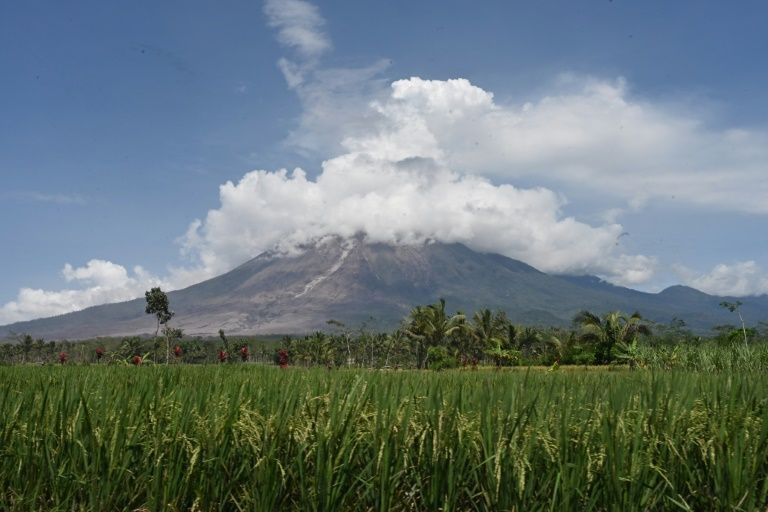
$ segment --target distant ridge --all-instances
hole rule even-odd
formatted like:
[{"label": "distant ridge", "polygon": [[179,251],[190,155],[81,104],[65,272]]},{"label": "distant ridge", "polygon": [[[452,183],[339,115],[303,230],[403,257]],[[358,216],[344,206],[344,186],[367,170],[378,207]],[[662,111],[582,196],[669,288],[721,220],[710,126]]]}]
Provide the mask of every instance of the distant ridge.
[{"label": "distant ridge", "polygon": [[[233,334],[296,334],[327,328],[326,320],[335,319],[353,327],[366,323],[372,329],[389,329],[395,327],[413,306],[446,298],[449,309],[471,312],[481,308],[503,309],[514,322],[542,325],[568,325],[575,314],[582,309],[600,313],[611,310],[638,311],[650,320],[667,323],[674,318],[683,319],[694,330],[705,331],[716,325],[736,322],[735,316],[719,306],[720,301],[733,299],[712,296],[686,286],[672,286],[655,295],[613,285],[593,276],[560,276],[548,275],[522,262],[496,254],[485,254],[474,251],[461,244],[434,243],[396,246],[352,240],[330,239],[304,249],[301,254],[290,256],[265,253],[220,276],[168,294],[175,314],[173,324],[191,335],[212,335],[222,329]],[[51,339],[79,339],[97,336],[122,336],[154,332],[154,323],[144,312],[144,302],[142,298],[126,302],[102,305],[59,316],[17,323],[0,327],[0,336],[22,332]],[[768,318],[768,296],[741,299],[744,317],[751,323]]]}]

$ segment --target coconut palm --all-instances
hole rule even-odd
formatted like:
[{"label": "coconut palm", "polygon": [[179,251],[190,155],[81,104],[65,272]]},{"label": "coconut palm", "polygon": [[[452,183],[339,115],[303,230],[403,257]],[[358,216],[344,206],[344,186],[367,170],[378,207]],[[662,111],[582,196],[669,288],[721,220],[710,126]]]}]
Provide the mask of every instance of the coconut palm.
[{"label": "coconut palm", "polygon": [[507,341],[507,326],[508,322],[502,312],[495,315],[488,309],[484,309],[475,313],[468,328],[470,346],[465,347],[465,352],[474,356],[479,353],[484,352],[493,358],[500,366],[499,357],[503,351],[509,348]]},{"label": "coconut palm", "polygon": [[515,348],[517,346],[521,353],[528,357],[535,357],[541,355],[545,348],[543,344],[543,334],[538,328],[529,326],[521,326],[515,329],[513,339]]},{"label": "coconut palm", "polygon": [[389,368],[391,360],[394,360],[396,364],[398,364],[403,355],[407,353],[408,349],[408,335],[401,329],[397,329],[396,331],[386,336],[384,347],[385,349],[383,368]]},{"label": "coconut palm", "polygon": [[140,355],[142,351],[142,338],[135,336],[133,337],[129,337],[123,338],[117,352],[118,352],[120,358],[127,359],[133,356]]},{"label": "coconut palm", "polygon": [[574,332],[552,332],[546,339],[547,344],[554,353],[555,359],[558,363],[568,360],[576,345],[577,338]]},{"label": "coconut palm", "polygon": [[405,326],[405,333],[416,343],[417,368],[422,369],[427,367],[427,352],[429,347],[445,345],[448,338],[466,328],[465,316],[461,314],[447,315],[445,308],[445,300],[441,298],[438,303],[413,308]]},{"label": "coconut palm", "polygon": [[574,322],[581,326],[581,340],[594,344],[595,348],[595,364],[609,364],[613,359],[612,350],[618,344],[625,346],[631,346],[640,334],[647,335],[651,334],[649,327],[644,323],[640,314],[636,312],[630,316],[617,311],[607,313],[602,318],[588,311],[582,311],[574,317]]},{"label": "coconut palm", "polygon": [[470,336],[478,347],[485,348],[503,344],[504,340],[504,324],[502,320],[498,315],[494,316],[492,312],[488,309],[484,309],[475,313],[470,324],[469,329]]},{"label": "coconut palm", "polygon": [[333,352],[332,339],[324,333],[320,331],[316,331],[310,336],[305,338],[307,342],[306,344],[310,363],[327,366],[331,366],[334,359]]}]

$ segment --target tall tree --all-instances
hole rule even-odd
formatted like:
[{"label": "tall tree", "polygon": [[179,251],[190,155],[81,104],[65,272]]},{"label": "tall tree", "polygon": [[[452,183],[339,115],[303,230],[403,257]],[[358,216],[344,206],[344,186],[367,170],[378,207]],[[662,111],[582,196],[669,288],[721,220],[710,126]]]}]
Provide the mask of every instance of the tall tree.
[{"label": "tall tree", "polygon": [[742,305],[742,301],[730,302],[724,301],[720,303],[720,306],[725,308],[732,312],[736,312],[737,313],[741,323],[744,342],[746,347],[748,343],[747,332],[744,320],[740,309]]},{"label": "tall tree", "polygon": [[[174,312],[169,309],[169,300],[166,294],[159,287],[155,287],[145,293],[146,305],[145,310],[146,314],[150,314],[155,315],[157,322],[155,338],[157,340],[161,325],[166,325],[174,315]],[[170,337],[166,334],[166,363],[170,362]]]},{"label": "tall tree", "polygon": [[327,326],[328,325],[336,331],[337,331],[346,348],[347,355],[346,360],[347,366],[351,366],[353,362],[353,358],[351,348],[351,335],[346,325],[342,322],[332,319],[326,321]]},{"label": "tall tree", "polygon": [[174,345],[177,340],[181,340],[183,336],[183,330],[179,328],[173,328],[166,324],[163,329],[163,333],[166,343],[166,364],[170,363],[170,356],[171,346]]},{"label": "tall tree", "polygon": [[45,346],[45,342],[44,338],[39,338],[34,341],[33,350],[36,355],[36,360],[40,361],[43,358],[44,354],[43,354]]}]

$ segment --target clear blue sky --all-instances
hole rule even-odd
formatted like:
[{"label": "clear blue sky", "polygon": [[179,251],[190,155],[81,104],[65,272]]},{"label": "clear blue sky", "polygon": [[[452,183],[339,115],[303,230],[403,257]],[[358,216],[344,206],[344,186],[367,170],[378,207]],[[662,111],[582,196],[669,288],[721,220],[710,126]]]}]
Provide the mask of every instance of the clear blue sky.
[{"label": "clear blue sky", "polygon": [[[94,258],[131,268],[137,265],[163,278],[170,267],[190,264],[180,253],[179,241],[190,222],[221,206],[218,187],[229,180],[236,183],[248,170],[303,167],[311,178],[319,174],[321,162],[340,153],[335,147],[306,148],[289,140],[290,133],[313,130],[300,125],[312,102],[297,88],[288,87],[277,62],[285,56],[313,70],[362,68],[385,59],[375,78],[386,83],[408,77],[436,80],[463,78],[492,94],[499,105],[519,107],[527,101],[538,102],[565,73],[613,82],[622,76],[633,101],[704,125],[708,134],[745,129],[753,139],[735,150],[739,155],[758,149],[768,129],[767,5],[763,2],[567,1],[494,2],[330,1],[315,4],[324,23],[314,28],[330,39],[333,47],[307,59],[279,40],[261,2],[134,2],[122,4],[88,1],[74,3],[31,0],[0,5],[0,165],[0,306],[16,299],[20,288],[59,290],[89,285],[61,277],[65,262],[80,268]],[[658,260],[654,276],[637,286],[652,289],[683,279],[674,269],[683,266],[690,282],[717,266],[752,262],[750,280],[766,279],[763,269],[768,269],[766,208],[739,208],[740,201],[768,202],[763,193],[768,165],[759,153],[746,164],[750,171],[733,177],[757,192],[751,197],[732,196],[734,207],[673,200],[653,200],[629,207],[627,196],[577,186],[547,173],[506,175],[463,167],[460,171],[486,175],[495,184],[509,183],[522,188],[545,186],[568,200],[561,213],[593,226],[601,225],[605,208],[623,209],[615,219],[629,235],[620,239],[628,254],[645,254]]]}]

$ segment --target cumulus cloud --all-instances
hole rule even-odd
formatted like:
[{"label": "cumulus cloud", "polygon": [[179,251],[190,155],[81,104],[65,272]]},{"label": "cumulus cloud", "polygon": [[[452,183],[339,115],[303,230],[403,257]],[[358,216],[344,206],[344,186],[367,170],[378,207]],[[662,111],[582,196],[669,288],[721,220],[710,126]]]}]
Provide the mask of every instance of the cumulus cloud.
[{"label": "cumulus cloud", "polygon": [[561,214],[564,198],[545,188],[523,189],[509,184],[495,185],[483,177],[453,171],[442,162],[439,155],[424,151],[418,133],[408,132],[401,143],[382,144],[378,141],[355,141],[356,150],[325,161],[320,174],[312,181],[303,170],[254,171],[247,174],[237,183],[228,182],[220,187],[220,207],[208,212],[206,218],[192,223],[184,239],[184,251],[199,258],[200,268],[213,276],[265,250],[275,248],[291,253],[299,246],[329,235],[349,237],[363,232],[369,241],[408,244],[422,243],[426,241],[461,242],[476,250],[500,253],[529,262],[546,271],[562,273],[595,273],[617,282],[628,284],[643,282],[653,274],[655,261],[651,256],[618,254],[616,242],[622,231],[620,224],[590,225]]},{"label": "cumulus cloud", "polygon": [[[724,210],[764,214],[768,212],[768,133],[758,130],[709,127],[704,119],[680,109],[634,97],[624,79],[606,80],[582,76],[564,76],[551,90],[541,93],[533,102],[497,101],[493,94],[463,79],[427,80],[416,77],[393,82],[387,96],[376,95],[372,107],[377,115],[368,114],[368,124],[360,123],[343,136],[348,149],[355,150],[358,144],[377,141],[382,149],[402,151],[403,142],[423,153],[442,158],[451,168],[504,181],[524,179],[547,184],[560,190],[584,192],[637,209],[650,200],[664,200]],[[333,115],[322,117],[330,128],[338,126]],[[322,131],[316,122],[311,131]]]},{"label": "cumulus cloud", "polygon": [[52,316],[72,312],[96,305],[123,301],[142,296],[144,291],[154,286],[170,287],[172,284],[149,273],[138,265],[130,272],[123,266],[105,260],[91,259],[84,267],[74,267],[67,263],[61,272],[64,279],[74,287],[60,290],[50,290],[23,288],[19,291],[16,299],[5,304],[0,309],[0,325],[33,318]]},{"label": "cumulus cloud", "polygon": [[768,274],[753,260],[734,263],[730,265],[726,264],[718,264],[710,271],[704,274],[697,275],[692,271],[683,267],[678,268],[678,272],[683,278],[686,284],[710,294],[725,296],[749,296],[760,295],[768,293]]}]

